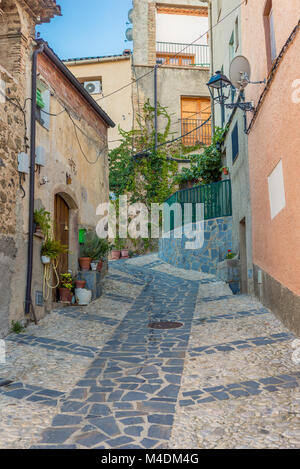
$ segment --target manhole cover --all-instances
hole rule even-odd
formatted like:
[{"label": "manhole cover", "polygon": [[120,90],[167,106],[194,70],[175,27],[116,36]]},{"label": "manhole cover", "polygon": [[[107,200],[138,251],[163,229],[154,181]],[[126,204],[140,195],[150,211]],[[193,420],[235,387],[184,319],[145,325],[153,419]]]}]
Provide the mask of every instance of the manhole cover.
[{"label": "manhole cover", "polygon": [[178,322],[174,322],[170,321],[166,322],[161,321],[159,322],[155,322],[149,323],[148,327],[152,329],[175,329],[179,328],[183,326],[183,323]]}]

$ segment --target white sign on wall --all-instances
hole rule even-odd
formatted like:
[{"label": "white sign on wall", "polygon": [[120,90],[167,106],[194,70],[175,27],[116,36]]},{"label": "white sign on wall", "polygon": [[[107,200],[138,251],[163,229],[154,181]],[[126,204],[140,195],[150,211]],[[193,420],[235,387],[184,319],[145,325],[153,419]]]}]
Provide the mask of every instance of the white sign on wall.
[{"label": "white sign on wall", "polygon": [[271,214],[271,218],[272,220],[284,209],[286,205],[285,188],[284,184],[283,167],[282,161],[281,159],[276,167],[268,178],[269,193]]}]

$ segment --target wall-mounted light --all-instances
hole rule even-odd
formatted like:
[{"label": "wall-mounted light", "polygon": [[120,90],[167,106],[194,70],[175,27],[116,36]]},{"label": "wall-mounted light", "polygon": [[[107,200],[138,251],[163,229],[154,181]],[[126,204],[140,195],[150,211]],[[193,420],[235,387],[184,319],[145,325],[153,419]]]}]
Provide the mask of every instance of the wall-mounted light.
[{"label": "wall-mounted light", "polygon": [[71,185],[72,183],[72,178],[70,174],[66,173],[66,183],[67,185]]}]

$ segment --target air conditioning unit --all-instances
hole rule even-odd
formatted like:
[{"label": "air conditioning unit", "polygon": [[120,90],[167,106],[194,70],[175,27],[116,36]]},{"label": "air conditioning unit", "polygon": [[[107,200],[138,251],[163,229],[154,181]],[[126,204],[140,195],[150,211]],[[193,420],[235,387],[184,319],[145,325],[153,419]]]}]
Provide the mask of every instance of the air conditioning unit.
[{"label": "air conditioning unit", "polygon": [[102,91],[102,84],[100,80],[96,80],[98,81],[87,81],[83,83],[83,85],[86,91],[90,94],[100,94]]}]

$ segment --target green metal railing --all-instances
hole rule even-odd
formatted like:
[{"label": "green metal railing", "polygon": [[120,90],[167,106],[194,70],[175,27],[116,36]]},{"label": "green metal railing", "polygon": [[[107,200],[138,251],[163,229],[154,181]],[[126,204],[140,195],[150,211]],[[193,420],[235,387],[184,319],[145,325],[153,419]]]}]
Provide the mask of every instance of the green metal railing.
[{"label": "green metal railing", "polygon": [[181,207],[181,217],[176,216],[176,212],[172,211],[170,213],[170,229],[171,231],[178,227],[185,222],[184,217],[184,204],[192,204],[192,220],[193,224],[197,221],[196,204],[204,204],[204,219],[206,220],[228,216],[232,216],[232,200],[231,181],[229,180],[222,181],[206,185],[195,186],[193,188],[181,190],[172,195],[166,202],[170,208],[174,204],[179,204]]}]

